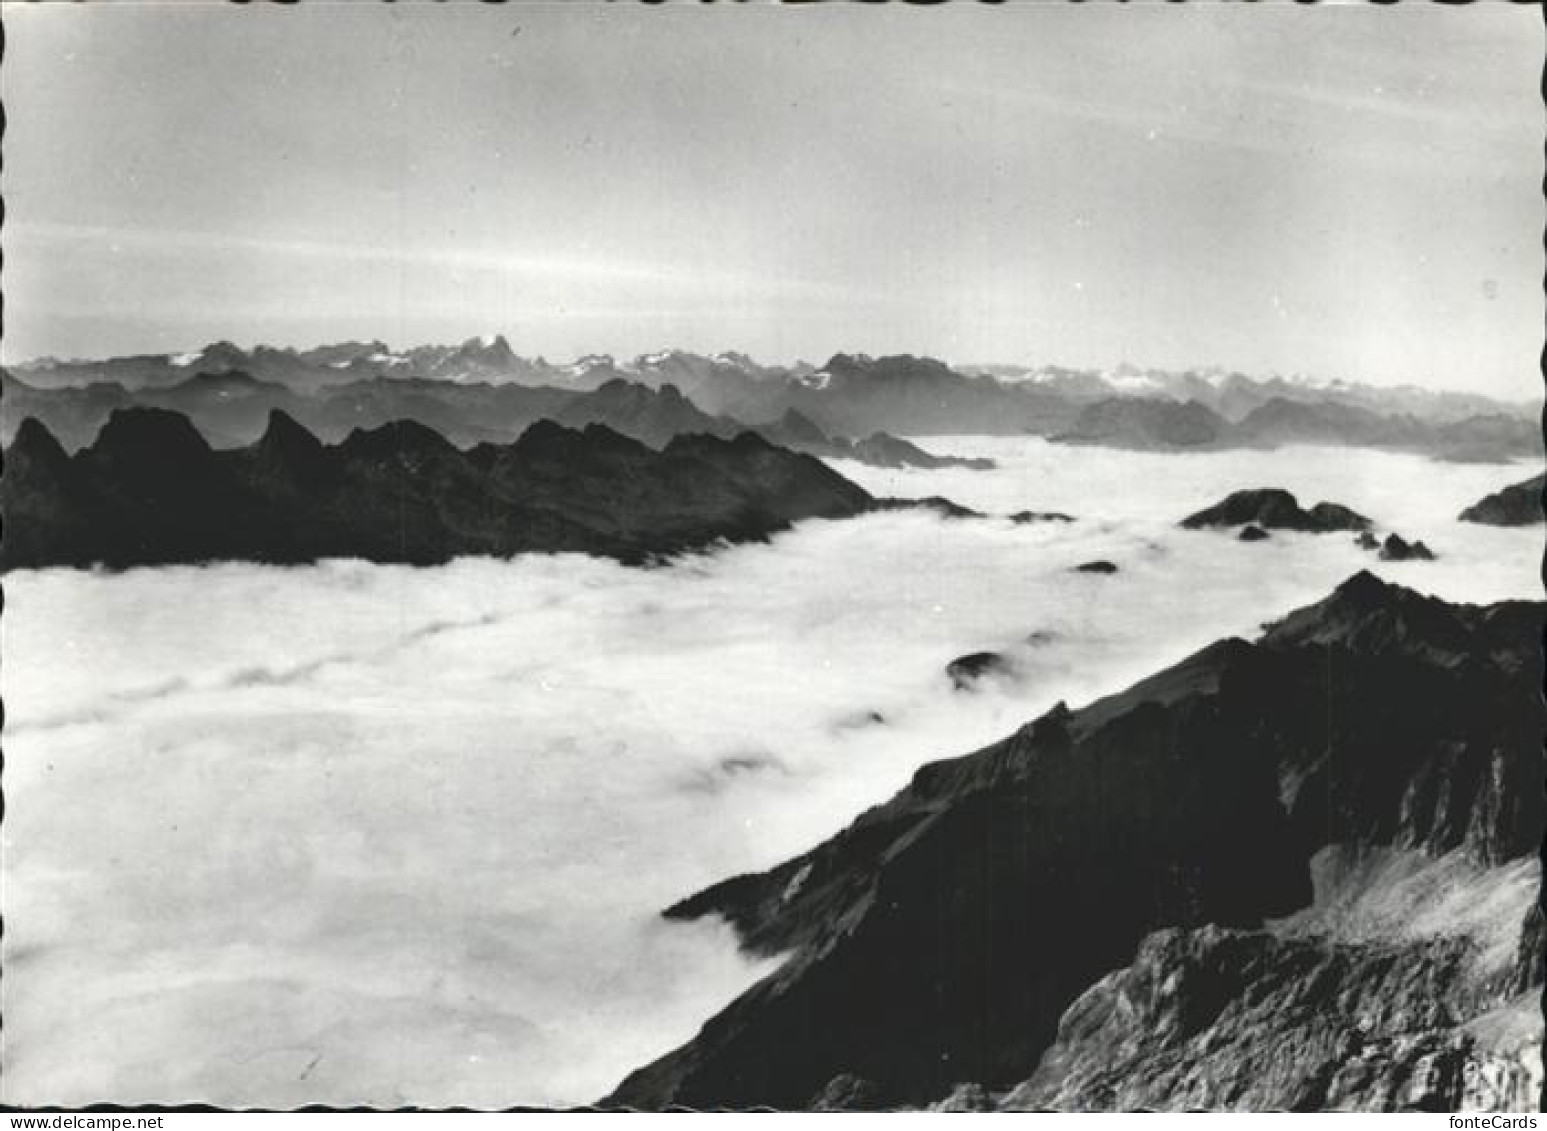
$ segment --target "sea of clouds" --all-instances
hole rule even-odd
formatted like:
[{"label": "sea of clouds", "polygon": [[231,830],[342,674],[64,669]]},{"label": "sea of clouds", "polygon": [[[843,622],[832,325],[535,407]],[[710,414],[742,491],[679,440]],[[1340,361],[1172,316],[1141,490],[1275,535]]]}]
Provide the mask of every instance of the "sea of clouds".
[{"label": "sea of clouds", "polygon": [[[803,851],[903,785],[918,764],[984,746],[1062,699],[1078,707],[1228,634],[1254,635],[1261,623],[1319,598],[1360,567],[1456,600],[1537,597],[1540,532],[1456,524],[1461,507],[1533,471],[1524,466],[1442,464],[1404,455],[1308,449],[1178,456],[1057,447],[1036,440],[955,436],[928,441],[933,450],[998,458],[999,471],[886,472],[840,461],[839,468],[878,494],[946,496],[996,515],[1027,508],[1075,513],[1073,525],[947,520],[920,511],[805,524],[772,540],[639,570],[577,555],[462,560],[430,570],[339,561],[301,569],[230,565],[99,574],[54,569],[7,576],[2,683],[7,711],[3,846],[5,1103],[208,1102],[224,1105],[570,1105],[600,1098],[628,1071],[689,1038],[707,1017],[773,967],[743,959],[721,923],[665,924],[657,911],[706,884]],[[1264,544],[1176,528],[1177,520],[1238,488],[1273,485],[1352,506],[1442,555],[1436,563],[1383,564],[1339,535],[1278,535]],[[1014,670],[972,692],[954,691],[942,669],[954,656],[988,648],[1006,653]],[[1111,577],[1070,572],[1094,557],[1120,566]]]}]

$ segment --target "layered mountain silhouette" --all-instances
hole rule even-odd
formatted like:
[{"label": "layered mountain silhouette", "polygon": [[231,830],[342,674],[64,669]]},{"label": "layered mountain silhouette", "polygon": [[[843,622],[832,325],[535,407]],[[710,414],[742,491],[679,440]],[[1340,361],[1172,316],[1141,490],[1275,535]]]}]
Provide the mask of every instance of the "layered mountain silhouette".
[{"label": "layered mountain silhouette", "polygon": [[[539,417],[552,416],[564,394],[587,393],[619,380],[660,390],[670,385],[705,414],[749,424],[777,421],[793,409],[829,435],[1037,434],[1067,442],[1164,451],[1308,443],[1353,445],[1414,451],[1451,459],[1493,460],[1538,454],[1539,434],[1533,406],[1499,402],[1475,394],[1268,378],[1207,371],[1028,369],[1010,366],[955,368],[929,357],[836,354],[824,364],[762,365],[736,352],[707,356],[672,349],[627,360],[596,354],[563,364],[519,356],[503,337],[496,335],[452,345],[427,345],[396,352],[380,341],[339,343],[303,350],[215,343],[192,353],[73,361],[45,359],[11,367],[8,394],[31,399],[9,417],[38,416],[71,448],[87,441],[106,417],[100,407],[163,406],[190,413],[218,446],[251,441],[263,424],[261,414],[228,435],[184,405],[151,395],[183,385],[197,375],[238,374],[332,406],[317,413],[297,404],[272,403],[331,440],[330,428],[366,427],[405,417],[430,423],[456,442],[505,441]],[[44,392],[68,393],[73,412],[97,405],[97,417],[66,423],[62,408],[37,403]],[[544,390],[541,408],[528,404],[522,390]]]},{"label": "layered mountain silhouette", "polygon": [[1343,380],[1319,381],[1302,377],[1269,376],[1264,378],[1219,368],[1170,370],[1124,364],[1107,371],[1050,366],[972,365],[959,367],[963,373],[994,376],[1008,383],[1031,384],[1048,391],[1099,398],[1116,396],[1198,403],[1225,419],[1237,421],[1275,400],[1368,410],[1379,416],[1412,417],[1434,423],[1450,423],[1502,413],[1524,419],[1536,417],[1539,406],[1532,402],[1506,403],[1479,393],[1406,385],[1369,385]]},{"label": "layered mountain silhouette", "polygon": [[845,458],[880,467],[937,469],[949,467],[988,470],[996,466],[992,459],[935,455],[908,441],[884,432],[876,432],[865,438],[857,440],[829,437],[813,421],[791,408],[774,424],[757,426],[756,430],[770,441],[792,449],[825,458]]},{"label": "layered mountain silhouette", "polygon": [[433,563],[459,555],[574,550],[634,561],[719,540],[760,539],[805,517],[850,517],[876,507],[877,501],[817,459],[774,446],[755,434],[675,436],[660,451],[596,423],[576,430],[548,420],[532,425],[513,444],[479,444],[464,452],[424,424],[404,420],[355,431],[330,447],[282,411],[271,411],[263,435],[249,447],[216,452],[183,414],[134,407],[113,412],[94,443],[71,456],[36,419],[23,420],[7,452],[0,491],[6,526],[0,557],[5,568],[100,564],[112,567],[234,559],[297,563],[329,557],[358,557],[380,562]]},{"label": "layered mountain silhouette", "polygon": [[1051,436],[1056,442],[1150,451],[1205,450],[1277,447],[1294,444],[1345,446],[1417,452],[1452,461],[1494,461],[1532,454],[1540,445],[1539,428],[1527,417],[1497,411],[1457,419],[1427,420],[1411,415],[1390,415],[1357,405],[1274,397],[1234,421],[1199,402],[1133,397],[1104,399],[1082,409],[1069,429]]},{"label": "layered mountain silhouette", "polygon": [[1458,517],[1460,521],[1501,526],[1524,526],[1542,522],[1544,517],[1543,506],[1544,490],[1547,490],[1547,476],[1540,476],[1512,485],[1484,498],[1462,511]]},{"label": "layered mountain silhouette", "polygon": [[371,428],[408,418],[436,429],[457,445],[510,441],[539,419],[552,419],[574,428],[596,423],[660,449],[680,435],[707,434],[729,439],[745,431],[756,431],[781,446],[826,458],[846,458],[887,468],[992,467],[992,461],[936,455],[883,431],[855,441],[828,435],[812,421],[791,409],[773,423],[750,426],[728,416],[705,413],[673,384],[652,386],[616,376],[586,389],[407,377],[374,377],[300,390],[238,370],[196,374],[171,385],[128,389],[116,383],[40,390],[5,376],[3,406],[7,425],[30,416],[44,423],[69,450],[88,444],[114,410],[133,407],[159,408],[186,414],[215,447],[228,448],[256,442],[274,410],[282,411],[328,442],[341,440],[356,428]]},{"label": "layered mountain silhouette", "polygon": [[1540,1087],[1541,917],[1534,911],[1543,823],[1541,603],[1456,606],[1358,573],[1321,603],[1293,612],[1255,641],[1223,640],[1122,692],[1073,712],[1062,704],[1006,739],[969,756],[923,766],[907,788],[825,843],[765,873],[729,879],[665,911],[670,919],[723,916],[755,955],[784,955],[782,966],[707,1022],[692,1041],[632,1074],[603,1103],[639,1107],[1132,1107],[1515,1107],[1535,1104]]}]

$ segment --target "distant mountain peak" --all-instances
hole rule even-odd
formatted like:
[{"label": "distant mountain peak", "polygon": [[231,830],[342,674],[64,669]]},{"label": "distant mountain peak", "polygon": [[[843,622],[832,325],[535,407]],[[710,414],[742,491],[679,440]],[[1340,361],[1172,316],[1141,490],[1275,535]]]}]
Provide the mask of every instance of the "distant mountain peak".
[{"label": "distant mountain peak", "polygon": [[228,340],[221,340],[208,344],[199,351],[195,363],[204,366],[223,365],[230,369],[247,365],[249,361],[249,354]]},{"label": "distant mountain peak", "polygon": [[516,356],[504,335],[494,334],[470,338],[460,344],[454,352],[457,357],[463,360],[491,366],[504,367],[516,362]]}]

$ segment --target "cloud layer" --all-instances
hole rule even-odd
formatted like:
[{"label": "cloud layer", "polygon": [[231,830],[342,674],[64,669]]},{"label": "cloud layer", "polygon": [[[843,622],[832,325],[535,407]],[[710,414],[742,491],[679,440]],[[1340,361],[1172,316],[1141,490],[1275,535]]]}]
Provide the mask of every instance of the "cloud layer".
[{"label": "cloud layer", "polygon": [[[1082,516],[1074,525],[942,520],[922,512],[807,524],[778,539],[643,571],[572,555],[416,569],[338,562],[298,569],[228,566],[97,575],[52,570],[7,578],[6,655],[5,992],[8,1103],[207,1101],[223,1104],[573,1104],[601,1096],[627,1071],[690,1036],[705,1017],[769,968],[739,958],[723,926],[663,924],[655,912],[699,886],[804,849],[901,785],[921,761],[968,752],[1053,705],[1088,701],[1227,633],[1243,634],[1375,561],[1343,536],[1286,535],[1256,546],[1174,528],[1175,520],[1241,486],[1275,485],[1354,506],[1441,553],[1438,563],[1378,566],[1389,577],[1461,600],[1534,595],[1538,533],[1455,525],[1460,507],[1525,472],[1372,453],[1296,451],[1156,457],[1008,439],[956,438],[938,448],[1000,459],[999,472],[894,473],[844,466],[875,491],[948,495],[985,510],[1058,509]],[[1002,649],[1014,671],[974,693],[954,692],[942,669],[957,654]],[[1069,567],[1099,556],[1121,565],[1112,577],[1072,574]]]}]

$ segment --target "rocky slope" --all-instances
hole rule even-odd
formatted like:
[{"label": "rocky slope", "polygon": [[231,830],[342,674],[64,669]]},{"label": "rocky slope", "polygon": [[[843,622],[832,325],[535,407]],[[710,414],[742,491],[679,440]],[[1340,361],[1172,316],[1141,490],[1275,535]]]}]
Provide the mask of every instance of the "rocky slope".
[{"label": "rocky slope", "polygon": [[6,525],[0,556],[4,568],[178,563],[228,559],[294,563],[326,557],[359,557],[381,562],[431,563],[459,555],[575,550],[633,560],[720,540],[760,539],[802,518],[853,516],[877,505],[866,492],[811,457],[783,450],[748,432],[729,440],[705,435],[678,436],[659,451],[596,424],[576,431],[546,420],[533,425],[512,444],[480,444],[464,453],[428,426],[403,421],[354,432],[330,447],[282,412],[274,411],[260,440],[246,448],[215,452],[185,416],[156,409],[115,410],[94,443],[71,456],[36,420],[23,421],[6,455],[0,494]]},{"label": "rocky slope", "polygon": [[1265,930],[1167,929],[1146,937],[1130,965],[1101,979],[1064,1013],[1055,1042],[1030,1077],[995,1103],[1004,1109],[1102,1110],[1221,1108],[1313,1110],[1535,1110],[1542,1089],[1540,985],[1540,862],[1530,856],[1490,868],[1463,849],[1437,857],[1408,849],[1335,846],[1312,857],[1316,897],[1310,908]]},{"label": "rocky slope", "polygon": [[[1543,824],[1540,605],[1452,606],[1360,573],[1320,603],[1289,615],[1254,643],[1225,639],[1123,692],[1074,712],[1060,706],[1003,741],[966,757],[922,767],[906,789],[824,844],[766,873],[732,878],[667,910],[671,918],[723,915],[753,953],[787,956],[779,969],[706,1023],[694,1040],[626,1078],[606,1103],[633,1106],[1039,1106],[1440,1107],[1520,1101],[1540,1076],[1540,1028],[1518,1023],[1541,982],[1541,921],[1529,919]],[[1327,854],[1398,854],[1412,875],[1442,873],[1411,905],[1439,915],[1375,914],[1393,883],[1327,883]],[[1471,905],[1457,869],[1494,884],[1495,897],[1468,916],[1443,912]]]},{"label": "rocky slope", "polygon": [[1543,521],[1543,498],[1547,485],[1547,475],[1537,477],[1512,485],[1484,498],[1466,509],[1458,516],[1460,521],[1502,526],[1517,526],[1532,525]]}]

